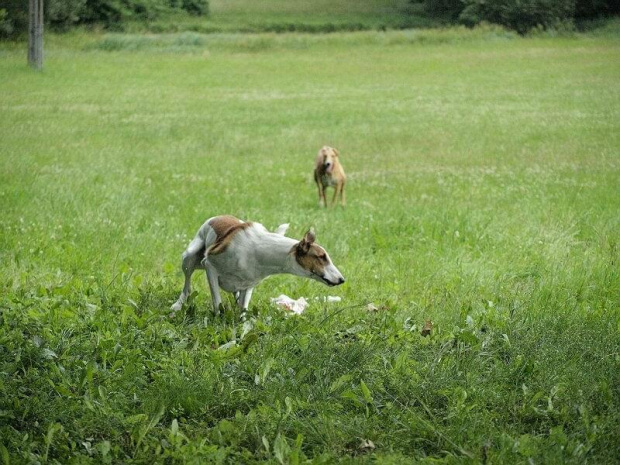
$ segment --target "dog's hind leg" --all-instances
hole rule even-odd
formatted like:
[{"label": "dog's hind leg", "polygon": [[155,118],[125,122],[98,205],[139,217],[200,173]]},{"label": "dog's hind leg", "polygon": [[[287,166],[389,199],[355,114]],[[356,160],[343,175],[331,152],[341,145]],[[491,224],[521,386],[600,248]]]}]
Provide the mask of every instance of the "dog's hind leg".
[{"label": "dog's hind leg", "polygon": [[345,186],[345,182],[343,181],[340,185],[340,202],[343,207],[346,206]]},{"label": "dog's hind leg", "polygon": [[185,281],[183,289],[178,299],[171,307],[171,311],[177,311],[181,309],[191,292],[191,277],[195,269],[200,267],[201,253],[204,254],[204,243],[200,238],[195,238],[190,244],[187,249],[183,254],[182,259],[182,269],[185,277]]},{"label": "dog's hind leg", "polygon": [[213,312],[215,316],[219,315],[220,311],[220,306],[222,302],[219,287],[219,276],[216,269],[212,265],[205,263],[206,274],[211,293],[213,306]]}]

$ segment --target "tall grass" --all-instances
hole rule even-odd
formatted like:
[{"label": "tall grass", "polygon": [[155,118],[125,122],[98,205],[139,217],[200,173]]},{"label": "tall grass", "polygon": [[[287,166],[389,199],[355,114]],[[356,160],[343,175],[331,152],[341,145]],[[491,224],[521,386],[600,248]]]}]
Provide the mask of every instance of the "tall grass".
[{"label": "tall grass", "polygon": [[155,34],[151,35],[135,34],[105,34],[98,40],[89,39],[85,48],[109,51],[134,51],[155,50],[163,52],[183,52],[208,50],[236,52],[290,49],[294,50],[325,46],[340,47],[353,47],[371,45],[380,46],[455,43],[476,41],[483,42],[497,40],[501,41],[515,39],[517,34],[498,27],[487,25],[471,29],[461,28],[396,31],[388,33],[366,32],[348,33],[337,33],[325,35],[301,34],[271,34],[267,33],[257,34],[202,34],[189,32],[174,34]]},{"label": "tall grass", "polygon": [[[18,45],[0,45],[0,229],[0,455],[4,461],[136,463],[175,462],[287,463],[349,461],[472,463],[613,463],[620,454],[620,301],[619,250],[620,212],[619,50],[616,35],[516,38],[485,29],[469,32],[437,32],[420,41],[417,32],[338,34],[323,37],[276,35],[85,36],[78,33],[49,37],[45,71],[32,74]],[[195,276],[195,292],[186,308],[171,318],[168,310],[181,288],[180,253],[203,220],[218,213],[229,213],[273,227],[286,221],[297,238],[311,225],[348,282],[335,290],[290,276],[273,277],[257,287],[246,324],[230,309],[220,319],[211,316],[205,279]],[[323,143],[339,147],[348,178],[348,207],[320,210],[311,174],[314,156]],[[287,317],[268,300],[281,293],[310,299],[310,307],[301,317]],[[328,294],[340,295],[340,304],[316,300]],[[429,337],[420,333],[427,319],[434,323]]]}]

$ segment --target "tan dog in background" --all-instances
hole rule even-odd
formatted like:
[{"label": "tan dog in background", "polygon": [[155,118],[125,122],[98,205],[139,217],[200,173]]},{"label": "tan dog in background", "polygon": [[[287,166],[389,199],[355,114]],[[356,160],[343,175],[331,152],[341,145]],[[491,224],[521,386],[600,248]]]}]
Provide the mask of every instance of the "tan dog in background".
[{"label": "tan dog in background", "polygon": [[332,206],[336,204],[338,193],[340,193],[340,202],[342,206],[346,205],[344,189],[346,180],[344,170],[339,160],[339,152],[334,148],[325,145],[318,153],[315,164],[314,177],[318,187],[319,201],[319,206],[327,206],[325,191],[327,187],[334,187],[334,194],[332,202]]}]

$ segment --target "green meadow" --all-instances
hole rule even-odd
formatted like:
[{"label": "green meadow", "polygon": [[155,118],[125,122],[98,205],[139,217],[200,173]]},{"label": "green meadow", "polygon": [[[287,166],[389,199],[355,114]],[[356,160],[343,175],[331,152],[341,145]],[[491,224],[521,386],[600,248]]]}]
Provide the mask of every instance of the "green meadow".
[{"label": "green meadow", "polygon": [[[524,38],[496,28],[346,32],[325,35],[196,33],[135,35],[75,32],[47,37],[45,67],[39,74],[27,68],[25,43],[0,43],[0,461],[7,463],[452,463],[614,463],[620,458],[620,40],[617,22],[599,33],[558,35],[541,33]],[[191,302],[173,317],[168,310],[182,288],[181,253],[205,218],[224,213],[263,223],[268,229],[290,222],[289,236],[300,238],[310,225],[348,281],[336,289],[292,276],[274,276],[256,287],[247,323],[240,321],[229,297],[224,315],[214,318],[204,274],[196,272]],[[323,144],[338,147],[348,178],[346,208],[321,209],[312,176],[314,157]],[[290,316],[269,301],[280,294],[307,298],[311,304],[302,316]],[[421,335],[427,319],[432,322],[431,334]],[[341,302],[324,302],[327,295],[341,296]]]}]

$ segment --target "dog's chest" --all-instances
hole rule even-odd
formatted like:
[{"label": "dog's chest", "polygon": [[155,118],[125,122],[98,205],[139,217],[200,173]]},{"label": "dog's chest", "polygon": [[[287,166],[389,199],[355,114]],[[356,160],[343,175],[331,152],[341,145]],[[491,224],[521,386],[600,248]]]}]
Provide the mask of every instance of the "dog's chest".
[{"label": "dog's chest", "polygon": [[337,183],[335,178],[330,174],[325,173],[320,176],[320,178],[321,184],[325,187],[332,187],[336,185]]}]

